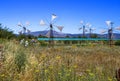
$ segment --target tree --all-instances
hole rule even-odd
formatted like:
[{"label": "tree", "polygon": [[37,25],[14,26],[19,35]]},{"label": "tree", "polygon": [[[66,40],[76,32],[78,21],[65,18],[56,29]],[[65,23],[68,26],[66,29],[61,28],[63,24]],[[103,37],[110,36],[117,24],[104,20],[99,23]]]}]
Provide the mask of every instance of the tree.
[{"label": "tree", "polygon": [[36,37],[30,34],[29,35],[28,33],[27,38],[30,39],[36,38]]},{"label": "tree", "polygon": [[47,38],[47,37],[40,34],[38,37],[41,38]]},{"label": "tree", "polygon": [[68,36],[67,34],[65,38],[70,38],[69,34]]},{"label": "tree", "polygon": [[80,34],[78,37],[79,38],[81,38]]},{"label": "tree", "polygon": [[88,38],[86,36],[82,36],[81,38]]},{"label": "tree", "polygon": [[0,38],[9,39],[17,37],[15,36],[16,35],[12,33],[14,32],[9,29],[10,28],[4,27],[3,27],[1,23],[0,26]]},{"label": "tree", "polygon": [[89,37],[93,38],[97,38],[98,37],[97,34],[93,34]]},{"label": "tree", "polygon": [[120,40],[119,40],[115,42],[115,45],[120,46]]}]

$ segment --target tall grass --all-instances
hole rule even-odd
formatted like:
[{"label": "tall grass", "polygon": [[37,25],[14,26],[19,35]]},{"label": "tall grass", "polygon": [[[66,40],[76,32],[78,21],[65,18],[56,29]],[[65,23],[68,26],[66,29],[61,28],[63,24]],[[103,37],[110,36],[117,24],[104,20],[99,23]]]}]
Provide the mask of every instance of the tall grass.
[{"label": "tall grass", "polygon": [[1,43],[4,47],[5,60],[0,67],[0,81],[116,81],[115,74],[115,70],[120,67],[120,47],[96,46],[84,46],[78,47],[74,45],[72,46],[55,46],[54,49],[46,47],[42,47],[38,45],[34,46],[31,46],[26,48],[18,44],[19,43],[16,44],[12,41],[6,41]]}]

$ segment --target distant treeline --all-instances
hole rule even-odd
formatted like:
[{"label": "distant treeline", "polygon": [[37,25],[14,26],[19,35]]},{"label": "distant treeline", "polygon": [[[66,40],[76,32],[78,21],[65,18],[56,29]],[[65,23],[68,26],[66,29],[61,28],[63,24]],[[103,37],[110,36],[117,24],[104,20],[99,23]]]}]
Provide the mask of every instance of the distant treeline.
[{"label": "distant treeline", "polygon": [[17,37],[15,36],[16,35],[12,33],[14,32],[9,29],[10,28],[4,27],[1,23],[0,25],[0,38],[9,39]]},{"label": "distant treeline", "polygon": [[30,35],[26,35],[22,34],[18,35],[13,33],[14,32],[5,26],[3,26],[0,22],[0,38],[5,39],[15,39],[20,40],[24,38],[25,39],[29,39],[36,38],[34,36]]}]

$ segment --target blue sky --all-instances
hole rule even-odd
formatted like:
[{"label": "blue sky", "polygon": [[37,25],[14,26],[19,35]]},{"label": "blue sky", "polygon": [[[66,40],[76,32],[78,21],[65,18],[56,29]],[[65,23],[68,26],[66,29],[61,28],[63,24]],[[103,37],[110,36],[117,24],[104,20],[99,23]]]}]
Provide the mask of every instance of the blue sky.
[{"label": "blue sky", "polygon": [[[87,24],[87,22],[91,23],[93,28],[96,28],[95,33],[100,33],[100,30],[103,29],[107,29],[107,25],[105,23],[106,20],[110,20],[114,22],[114,27],[120,26],[120,0],[0,0],[0,23],[1,23],[5,26],[6,26],[12,30],[16,33],[23,29],[19,27],[18,28],[17,23],[20,22],[24,24],[28,21],[30,22],[30,26],[27,27],[27,29],[29,29],[32,31],[39,31],[46,30],[47,27],[43,26],[40,26],[39,21],[42,19],[46,22],[51,20],[51,14],[55,14],[58,16],[56,20],[56,25],[60,25],[64,26],[64,28],[62,32],[67,33],[82,33],[82,29],[80,32],[77,28],[81,27],[80,22],[82,20],[86,22]],[[55,29],[56,31],[60,31],[56,28]]]}]

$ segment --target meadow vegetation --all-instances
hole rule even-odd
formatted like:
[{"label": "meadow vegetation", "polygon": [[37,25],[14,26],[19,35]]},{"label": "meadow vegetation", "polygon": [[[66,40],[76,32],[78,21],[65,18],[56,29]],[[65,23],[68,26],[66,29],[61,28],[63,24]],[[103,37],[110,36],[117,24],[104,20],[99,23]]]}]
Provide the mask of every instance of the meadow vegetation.
[{"label": "meadow vegetation", "polygon": [[84,46],[79,46],[75,45],[67,46],[54,46],[54,48],[50,48],[46,46],[42,46],[38,43],[34,45],[26,47],[25,48],[22,44],[21,46],[18,41],[14,40],[10,40],[0,39],[0,49],[1,49],[4,56],[4,60],[2,61],[0,61],[0,81],[117,81],[115,77],[115,70],[120,67],[120,47],[118,46],[108,47],[110,46],[104,45],[100,45],[94,46],[96,45]]},{"label": "meadow vegetation", "polygon": [[109,47],[106,42],[108,41],[103,42],[103,46],[99,43],[89,43],[91,42],[81,44],[79,45],[73,44],[69,45],[66,40],[64,45],[55,45],[54,48],[50,48],[46,42],[41,41],[29,44],[26,48],[23,44],[20,44],[20,40],[23,39],[28,40],[30,43],[30,40],[34,38],[35,40],[35,37],[31,36],[20,35],[18,36],[14,35],[12,31],[10,31],[7,27],[3,28],[1,24],[0,25],[0,81],[117,81],[116,78],[116,72],[115,74],[116,69],[120,68],[120,49],[119,45],[120,45],[119,41],[118,41],[114,44],[119,46],[115,46]]}]

